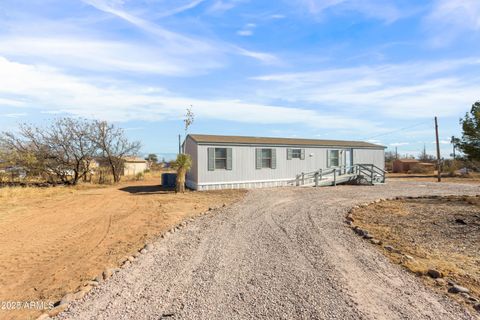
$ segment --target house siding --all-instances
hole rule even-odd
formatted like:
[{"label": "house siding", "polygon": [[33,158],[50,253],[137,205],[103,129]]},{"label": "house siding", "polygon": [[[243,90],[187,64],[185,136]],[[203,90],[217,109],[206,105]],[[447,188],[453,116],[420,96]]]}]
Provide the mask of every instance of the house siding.
[{"label": "house siding", "polygon": [[384,169],[385,165],[385,158],[384,149],[355,149],[354,148],[353,153],[354,164],[373,164],[382,169]]},{"label": "house siding", "polygon": [[185,140],[184,149],[185,153],[190,155],[192,160],[192,165],[191,169],[187,172],[186,177],[186,183],[187,187],[193,189],[197,189],[198,179],[198,154],[197,143],[194,141],[189,137]]},{"label": "house siding", "polygon": [[136,174],[145,172],[147,168],[147,165],[145,161],[145,163],[129,162],[125,162],[124,164],[124,168],[123,172],[124,176],[135,176]]}]

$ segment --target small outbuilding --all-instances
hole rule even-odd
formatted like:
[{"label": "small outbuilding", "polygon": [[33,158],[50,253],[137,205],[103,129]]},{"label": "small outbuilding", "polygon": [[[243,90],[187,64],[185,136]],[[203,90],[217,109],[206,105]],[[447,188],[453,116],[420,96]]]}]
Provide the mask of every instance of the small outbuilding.
[{"label": "small outbuilding", "polygon": [[326,140],[258,137],[189,134],[184,141],[184,152],[190,155],[192,159],[192,168],[187,174],[186,181],[187,187],[197,190],[203,190],[233,188],[251,188],[281,186],[287,185],[299,174],[321,169],[344,168],[358,164],[369,164],[383,170],[385,165],[384,151],[385,147],[380,145],[359,141]]},{"label": "small outbuilding", "polygon": [[406,173],[410,172],[412,168],[416,165],[420,163],[420,161],[415,159],[398,159],[393,161],[393,173]]},{"label": "small outbuilding", "polygon": [[139,173],[143,173],[147,170],[148,166],[147,167],[147,162],[145,159],[138,157],[125,157],[124,160],[124,176],[134,176]]}]

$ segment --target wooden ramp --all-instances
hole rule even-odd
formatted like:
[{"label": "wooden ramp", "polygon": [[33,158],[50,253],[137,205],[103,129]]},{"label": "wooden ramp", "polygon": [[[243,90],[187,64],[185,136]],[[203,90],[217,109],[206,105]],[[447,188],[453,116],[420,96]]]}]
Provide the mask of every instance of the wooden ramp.
[{"label": "wooden ramp", "polygon": [[309,187],[334,186],[338,184],[352,183],[365,184],[377,184],[385,182],[385,171],[372,164],[358,164],[351,166],[344,166],[336,168],[326,169],[321,169],[311,172],[298,174],[290,184],[301,187]]}]

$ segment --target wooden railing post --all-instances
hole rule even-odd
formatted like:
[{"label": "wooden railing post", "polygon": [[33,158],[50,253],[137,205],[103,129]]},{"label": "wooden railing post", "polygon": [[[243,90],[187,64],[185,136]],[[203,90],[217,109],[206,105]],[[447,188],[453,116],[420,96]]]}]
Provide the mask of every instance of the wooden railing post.
[{"label": "wooden railing post", "polygon": [[319,175],[318,171],[314,173],[316,174],[314,175],[315,179],[315,187],[318,187],[318,175]]},{"label": "wooden railing post", "polygon": [[302,185],[306,184],[305,183],[305,175],[302,171],[301,177],[302,175]]},{"label": "wooden railing post", "polygon": [[299,186],[300,181],[299,180],[300,177],[297,173],[296,178],[296,186]]},{"label": "wooden railing post", "polygon": [[337,169],[334,169],[334,173],[333,171],[334,175],[334,180],[333,185],[336,186],[336,173]]}]

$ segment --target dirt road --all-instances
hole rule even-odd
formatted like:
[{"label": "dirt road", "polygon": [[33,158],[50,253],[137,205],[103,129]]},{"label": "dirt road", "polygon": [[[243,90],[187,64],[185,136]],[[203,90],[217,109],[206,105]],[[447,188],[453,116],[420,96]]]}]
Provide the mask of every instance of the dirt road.
[{"label": "dirt road", "polygon": [[128,256],[140,249],[151,238],[170,228],[184,219],[194,216],[210,207],[222,206],[243,197],[243,192],[234,190],[218,191],[206,193],[190,192],[179,194],[162,190],[157,179],[152,181],[126,182],[119,186],[82,189],[56,187],[47,189],[30,189],[18,190],[0,201],[0,302],[0,319],[34,319],[42,312],[34,309],[12,310],[10,306],[4,309],[3,302],[41,301],[47,303],[58,301],[67,293],[73,292],[86,281],[90,280],[107,268],[117,267]]},{"label": "dirt road", "polygon": [[67,312],[61,315],[62,319],[324,319],[476,319],[448,297],[433,292],[400,267],[390,262],[367,242],[360,239],[342,223],[345,212],[353,205],[378,198],[400,195],[449,194],[476,194],[480,187],[471,185],[398,182],[393,182],[383,186],[368,187],[352,186],[341,186],[334,188],[288,188],[253,190],[240,202],[213,214],[201,217],[178,232],[157,242],[153,250],[94,290],[83,301],[75,302]]}]

